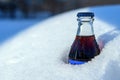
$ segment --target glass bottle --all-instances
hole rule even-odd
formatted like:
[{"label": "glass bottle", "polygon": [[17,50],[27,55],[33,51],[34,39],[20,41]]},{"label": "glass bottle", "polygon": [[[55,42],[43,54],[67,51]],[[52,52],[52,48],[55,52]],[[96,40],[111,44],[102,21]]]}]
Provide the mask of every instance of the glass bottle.
[{"label": "glass bottle", "polygon": [[77,18],[78,22],[78,28],[76,37],[71,47],[71,50],[70,50],[68,63],[75,65],[76,64],[83,64],[89,61],[96,56],[99,55],[100,51],[99,47],[96,41],[93,28],[93,23],[94,19],[93,16],[94,18],[94,13],[90,12],[82,12],[77,14],[78,20]]}]

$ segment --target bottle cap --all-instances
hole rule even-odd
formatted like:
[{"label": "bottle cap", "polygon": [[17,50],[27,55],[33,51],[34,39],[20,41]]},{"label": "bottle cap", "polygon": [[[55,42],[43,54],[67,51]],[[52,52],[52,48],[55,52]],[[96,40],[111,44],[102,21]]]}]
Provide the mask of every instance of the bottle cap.
[{"label": "bottle cap", "polygon": [[77,15],[77,17],[89,17],[93,18],[94,17],[94,13],[90,12],[79,12]]}]

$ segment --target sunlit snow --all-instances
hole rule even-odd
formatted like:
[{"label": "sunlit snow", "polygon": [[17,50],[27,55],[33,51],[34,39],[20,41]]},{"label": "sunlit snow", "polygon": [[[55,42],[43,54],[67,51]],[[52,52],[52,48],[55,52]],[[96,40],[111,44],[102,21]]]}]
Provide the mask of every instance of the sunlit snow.
[{"label": "sunlit snow", "polygon": [[90,11],[90,8],[84,8],[86,9],[81,9],[72,11],[58,15],[47,20],[37,24],[26,30],[18,34],[13,38],[9,40],[0,47],[0,80],[120,80],[120,52],[120,48],[119,44],[120,38],[120,33],[118,29],[116,29],[116,26],[110,24],[102,20],[96,16],[95,18],[94,25],[94,30],[96,37],[96,39],[101,41],[104,43],[104,47],[100,55],[96,57],[91,61],[83,65],[78,65],[74,66],[74,65],[67,64],[67,59],[70,48],[71,45],[74,39],[76,34],[77,28],[76,14],[79,12],[84,11]]}]

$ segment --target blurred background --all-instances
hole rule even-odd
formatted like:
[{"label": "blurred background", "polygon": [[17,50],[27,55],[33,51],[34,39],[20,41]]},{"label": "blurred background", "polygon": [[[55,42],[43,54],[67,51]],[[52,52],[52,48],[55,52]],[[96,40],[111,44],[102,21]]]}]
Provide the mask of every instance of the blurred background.
[{"label": "blurred background", "polygon": [[[55,15],[68,11],[73,10],[80,8],[94,6],[99,6],[108,5],[119,4],[120,2],[120,0],[0,0],[0,44],[4,42],[18,33],[30,27],[35,24],[44,20]],[[117,10],[118,12],[118,9]]]},{"label": "blurred background", "polygon": [[10,18],[18,18],[16,17],[23,18],[35,18],[39,16],[44,14],[44,17],[46,13],[46,17],[55,15],[66,11],[75,9],[85,7],[92,6],[101,5],[112,4],[116,4],[120,3],[120,0],[0,0],[0,17],[3,18],[9,17]]}]

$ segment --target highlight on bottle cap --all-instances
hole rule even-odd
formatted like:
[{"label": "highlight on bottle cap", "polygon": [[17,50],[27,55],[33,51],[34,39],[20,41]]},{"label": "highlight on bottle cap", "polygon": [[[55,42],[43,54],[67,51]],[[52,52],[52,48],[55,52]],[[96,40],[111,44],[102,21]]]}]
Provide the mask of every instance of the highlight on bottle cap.
[{"label": "highlight on bottle cap", "polygon": [[94,17],[94,13],[92,12],[79,12],[77,15],[77,17],[89,17],[93,18]]}]

